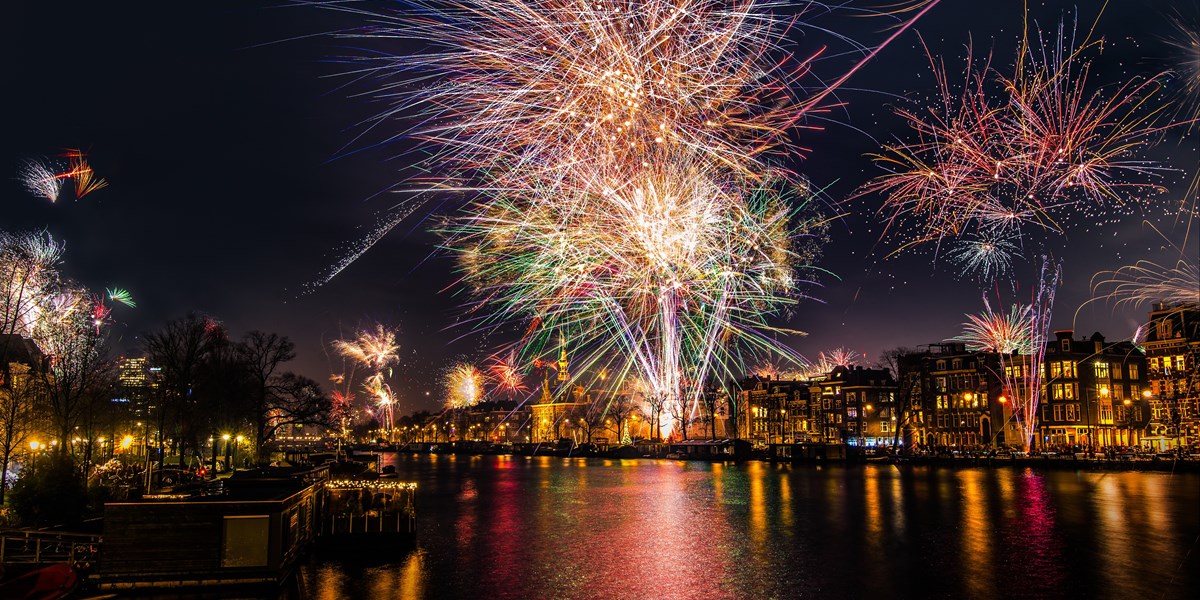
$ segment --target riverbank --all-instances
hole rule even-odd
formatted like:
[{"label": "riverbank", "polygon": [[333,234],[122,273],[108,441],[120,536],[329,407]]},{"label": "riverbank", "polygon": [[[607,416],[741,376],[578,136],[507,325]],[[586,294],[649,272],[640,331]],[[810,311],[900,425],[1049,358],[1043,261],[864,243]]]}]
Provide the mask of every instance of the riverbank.
[{"label": "riverbank", "polygon": [[[738,454],[736,458],[714,454],[702,455],[674,452],[671,444],[660,444],[609,448],[583,447],[565,448],[552,445],[511,447],[467,442],[441,445],[414,444],[394,449],[372,448],[372,452],[392,452],[400,454],[446,454],[472,456],[498,455],[621,460],[670,460],[716,462],[758,461],[800,465],[855,464],[881,464],[935,466],[951,468],[974,467],[999,468],[1025,468],[1098,471],[1200,472],[1200,455],[1187,455],[1180,457],[1149,454],[1109,457],[1102,455],[1043,453],[1023,455],[1013,453],[1001,454],[877,455],[862,449],[840,445],[776,444],[769,450],[756,450]],[[781,448],[806,451],[780,452]],[[822,452],[812,452],[812,448],[819,448]]]}]

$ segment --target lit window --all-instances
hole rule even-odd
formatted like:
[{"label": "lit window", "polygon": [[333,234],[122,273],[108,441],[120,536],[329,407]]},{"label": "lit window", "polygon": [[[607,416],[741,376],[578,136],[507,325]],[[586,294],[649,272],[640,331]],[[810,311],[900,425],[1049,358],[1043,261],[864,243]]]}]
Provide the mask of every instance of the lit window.
[{"label": "lit window", "polygon": [[1109,363],[1105,362],[1094,362],[1095,374],[1096,378],[1101,379],[1106,379],[1110,378],[1110,370]]}]

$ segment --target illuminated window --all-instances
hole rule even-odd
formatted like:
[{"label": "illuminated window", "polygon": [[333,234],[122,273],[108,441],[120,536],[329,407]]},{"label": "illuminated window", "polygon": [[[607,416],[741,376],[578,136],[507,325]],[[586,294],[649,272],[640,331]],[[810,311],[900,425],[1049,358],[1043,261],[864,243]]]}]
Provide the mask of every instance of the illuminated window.
[{"label": "illuminated window", "polygon": [[1130,396],[1135,399],[1140,397],[1141,393],[1140,386],[1136,384],[1130,384]]},{"label": "illuminated window", "polygon": [[1109,363],[1105,362],[1094,362],[1095,374],[1096,378],[1101,379],[1110,379],[1110,370]]},{"label": "illuminated window", "polygon": [[1057,405],[1053,405],[1053,421],[1062,421],[1062,405]]},{"label": "illuminated window", "polygon": [[1068,378],[1072,378],[1076,377],[1076,365],[1075,361],[1063,361],[1063,377]]},{"label": "illuminated window", "polygon": [[1150,357],[1149,362],[1150,368],[1153,370],[1157,370],[1160,368],[1159,359],[1158,357]]},{"label": "illuminated window", "polygon": [[1065,407],[1065,419],[1068,421],[1076,421],[1076,404],[1066,404]]},{"label": "illuminated window", "polygon": [[1058,361],[1050,363],[1051,377],[1054,378],[1060,378],[1062,375],[1062,363]]},{"label": "illuminated window", "polygon": [[1129,371],[1129,380],[1136,380],[1139,378],[1138,371],[1138,366],[1135,364],[1128,365]]}]

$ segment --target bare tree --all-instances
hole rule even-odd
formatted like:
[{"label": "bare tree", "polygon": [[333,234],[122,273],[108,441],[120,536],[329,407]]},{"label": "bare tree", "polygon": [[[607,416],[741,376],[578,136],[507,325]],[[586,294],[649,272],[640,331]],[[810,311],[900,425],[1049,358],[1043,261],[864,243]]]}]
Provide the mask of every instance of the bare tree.
[{"label": "bare tree", "polygon": [[618,444],[622,443],[625,438],[625,429],[627,420],[634,414],[637,408],[635,403],[629,394],[618,394],[611,399],[606,408],[603,418],[605,419],[606,429],[614,432]]},{"label": "bare tree", "polygon": [[311,424],[330,426],[331,401],[323,393],[318,383],[312,379],[291,373],[285,373],[271,379],[269,387],[261,413],[255,412],[256,416],[261,415],[258,420],[256,435],[260,457],[268,442],[272,440],[280,429],[287,426]]},{"label": "bare tree", "polygon": [[645,395],[646,400],[651,409],[653,422],[653,429],[651,433],[652,440],[661,442],[661,436],[660,419],[667,399],[665,394],[657,393],[650,393]]},{"label": "bare tree", "polygon": [[75,429],[94,398],[108,383],[112,364],[105,359],[104,339],[91,316],[91,304],[84,290],[68,290],[59,294],[72,296],[77,305],[70,309],[62,309],[52,318],[40,319],[36,336],[47,359],[49,367],[39,371],[47,393],[47,411],[51,429],[60,442],[56,451],[64,456],[70,452],[70,443]]},{"label": "bare tree", "polygon": [[[209,328],[214,324],[208,319],[196,313],[190,313],[184,317],[168,322],[163,328],[144,335],[144,348],[150,364],[159,368],[158,437],[157,441],[160,450],[164,447],[165,438],[164,433],[169,421],[174,421],[180,467],[184,466],[184,440],[189,437],[195,438],[195,434],[187,429],[187,419],[191,402],[192,387],[199,376],[210,342]],[[161,471],[165,452],[159,451],[158,466]]]},{"label": "bare tree", "polygon": [[35,430],[38,404],[44,400],[45,394],[41,379],[32,372],[30,365],[14,362],[7,364],[2,374],[4,380],[0,386],[0,505],[3,504],[8,483],[8,468],[18,449],[25,444],[30,434]]},{"label": "bare tree", "polygon": [[898,385],[897,396],[893,408],[900,413],[896,417],[897,425],[894,432],[893,447],[897,448],[900,446],[902,431],[909,422],[915,412],[914,403],[920,400],[921,357],[926,354],[914,349],[905,347],[897,347],[882,352],[875,366],[891,371]]},{"label": "bare tree", "polygon": [[[277,373],[281,365],[294,359],[296,355],[294,344],[286,337],[259,331],[250,331],[238,345],[238,351],[246,367],[250,382],[249,416],[255,428],[255,459],[261,462],[266,443],[273,437],[279,425],[272,425],[271,420],[279,417],[271,413],[282,408],[284,413],[291,413],[302,422],[309,407],[296,407],[302,409],[297,413],[286,406],[276,407],[280,402],[280,392],[287,393],[281,385],[285,383]],[[295,386],[296,382],[290,379],[287,384]],[[312,382],[319,396],[319,388]],[[290,422],[298,422],[292,418],[286,418]]]}]

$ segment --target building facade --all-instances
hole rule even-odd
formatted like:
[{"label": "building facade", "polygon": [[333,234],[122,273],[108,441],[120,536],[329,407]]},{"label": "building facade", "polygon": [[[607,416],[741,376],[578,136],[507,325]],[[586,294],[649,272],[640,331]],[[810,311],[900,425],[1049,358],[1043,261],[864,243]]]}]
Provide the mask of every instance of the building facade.
[{"label": "building facade", "polygon": [[1108,343],[1099,332],[1087,338],[1074,338],[1072,330],[1055,331],[1055,339],[1048,342],[1043,363],[1043,392],[1038,415],[1037,439],[1042,447],[1080,446],[1093,449],[1116,446],[1140,445],[1142,432],[1146,425],[1147,402],[1146,391],[1146,357],[1132,342]]},{"label": "building facade", "polygon": [[1154,306],[1144,329],[1144,346],[1147,362],[1147,393],[1150,415],[1147,431],[1147,443],[1161,450],[1198,444],[1200,432],[1200,370],[1196,367],[1200,359],[1200,306],[1193,304],[1168,305],[1160,303]]}]

